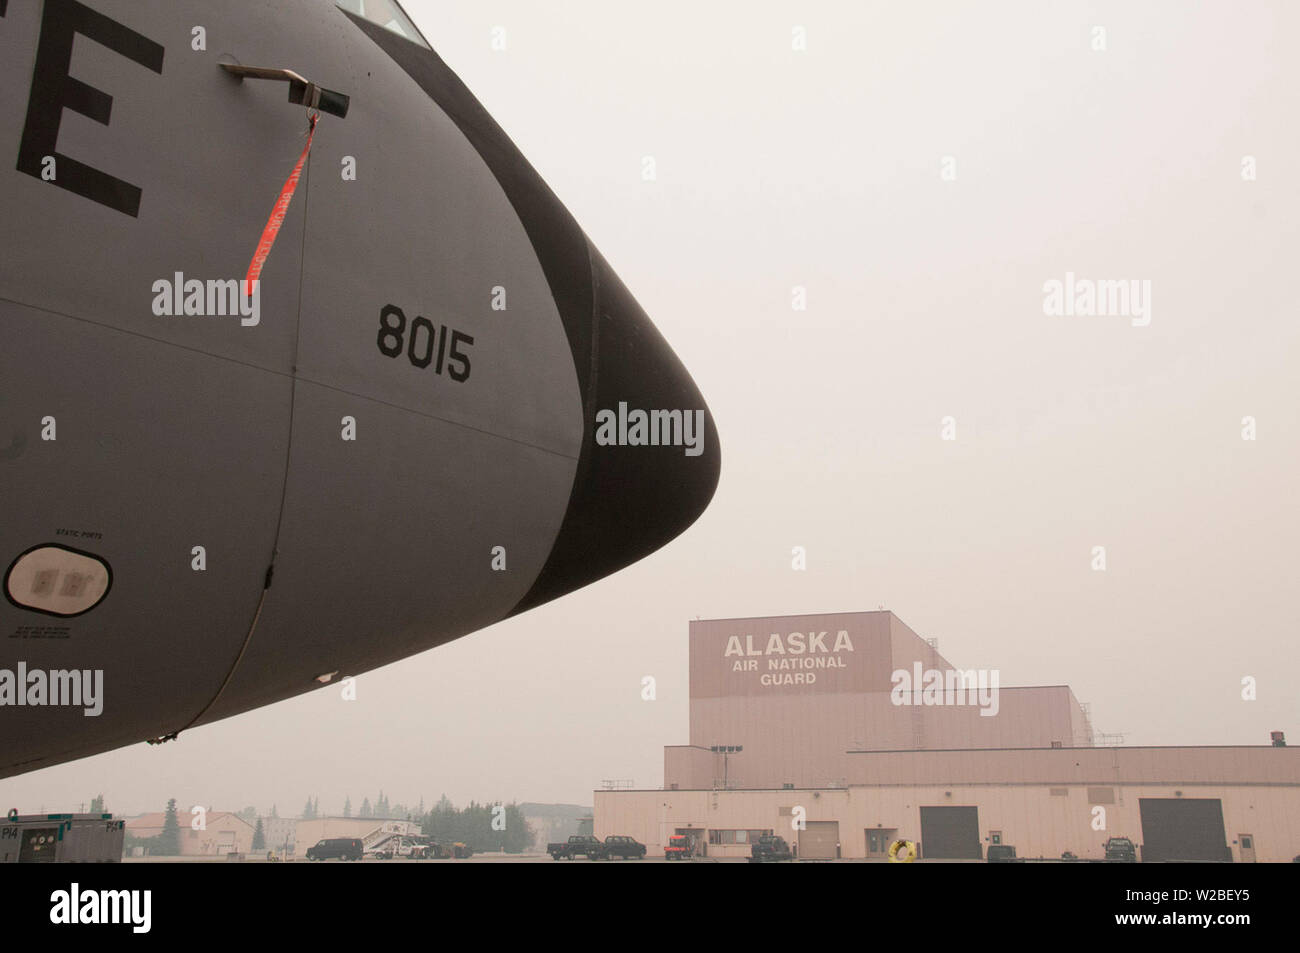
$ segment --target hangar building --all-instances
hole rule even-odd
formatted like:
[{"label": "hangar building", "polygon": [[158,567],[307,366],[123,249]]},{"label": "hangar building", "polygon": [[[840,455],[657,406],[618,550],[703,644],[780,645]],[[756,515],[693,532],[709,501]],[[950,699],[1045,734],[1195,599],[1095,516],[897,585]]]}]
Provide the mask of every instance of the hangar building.
[{"label": "hangar building", "polygon": [[631,835],[658,852],[671,834],[685,834],[711,857],[747,856],[754,837],[776,832],[796,846],[801,859],[884,858],[894,839],[917,841],[922,859],[979,860],[992,843],[1015,846],[1020,857],[1103,857],[1102,844],[1109,836],[1127,836],[1140,846],[1141,860],[1289,861],[1300,852],[1300,750],[1276,745],[1228,747],[1098,747],[1087,711],[1067,686],[1004,687],[995,671],[958,670],[890,611],[693,621],[689,627],[689,744],[665,747],[663,789],[595,791],[595,833]]}]

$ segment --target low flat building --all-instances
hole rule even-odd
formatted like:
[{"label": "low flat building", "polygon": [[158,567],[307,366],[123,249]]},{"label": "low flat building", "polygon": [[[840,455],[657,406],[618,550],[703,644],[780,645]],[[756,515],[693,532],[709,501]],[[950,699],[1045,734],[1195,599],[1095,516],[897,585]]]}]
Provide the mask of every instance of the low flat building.
[{"label": "low flat building", "polygon": [[[231,812],[220,812],[209,809],[201,817],[189,811],[178,811],[180,856],[221,856],[232,852],[245,853],[250,852],[255,827],[239,815]],[[126,833],[137,838],[148,838],[162,834],[166,814],[157,812],[126,820]]]},{"label": "low flat building", "polygon": [[590,817],[591,808],[564,804],[521,803],[518,807],[532,835],[528,850],[544,851],[548,843],[564,841],[571,835],[579,833],[580,819],[584,817]]},{"label": "low flat building", "polygon": [[295,849],[299,819],[267,816],[262,816],[260,820],[263,828],[263,837],[266,850],[293,854]]}]

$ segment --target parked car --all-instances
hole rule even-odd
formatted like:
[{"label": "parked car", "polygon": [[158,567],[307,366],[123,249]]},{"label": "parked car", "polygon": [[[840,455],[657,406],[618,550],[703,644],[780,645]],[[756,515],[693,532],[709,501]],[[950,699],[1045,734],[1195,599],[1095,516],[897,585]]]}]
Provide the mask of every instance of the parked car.
[{"label": "parked car", "polygon": [[647,849],[645,845],[628,836],[612,835],[605,838],[603,855],[607,860],[616,856],[625,859],[644,859]]},{"label": "parked car", "polygon": [[604,844],[597,838],[592,835],[571,835],[566,842],[548,843],[547,851],[555,861],[563,859],[572,860],[577,856],[584,856],[591,860],[600,859],[604,853]]},{"label": "parked car", "polygon": [[666,860],[683,860],[692,858],[694,854],[694,842],[685,835],[674,835],[669,837],[669,842],[664,848]]},{"label": "parked car", "polygon": [[787,842],[781,836],[764,835],[752,844],[749,862],[754,863],[784,861],[793,860],[793,854]]},{"label": "parked car", "polygon": [[362,841],[357,838],[334,838],[322,840],[307,849],[306,858],[310,861],[323,861],[333,858],[357,861],[361,860],[363,852]]},{"label": "parked car", "polygon": [[1015,846],[999,844],[989,845],[986,854],[986,861],[990,863],[1011,862],[1024,862],[1016,857],[1016,851]]},{"label": "parked car", "polygon": [[1133,863],[1137,861],[1137,854],[1135,844],[1128,837],[1111,837],[1104,843],[1105,859],[1108,861]]}]

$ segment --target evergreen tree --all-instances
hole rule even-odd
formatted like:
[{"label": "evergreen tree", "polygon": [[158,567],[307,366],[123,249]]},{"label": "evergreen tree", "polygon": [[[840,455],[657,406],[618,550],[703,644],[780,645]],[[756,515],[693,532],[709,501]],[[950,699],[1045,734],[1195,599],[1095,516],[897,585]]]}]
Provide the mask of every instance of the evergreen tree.
[{"label": "evergreen tree", "polygon": [[317,796],[313,805],[313,816],[317,818],[321,817],[320,812],[319,797]]},{"label": "evergreen tree", "polygon": [[89,813],[94,814],[105,814],[104,797],[102,793],[92,799],[90,806]]},{"label": "evergreen tree", "polygon": [[527,822],[516,802],[506,806],[506,828],[503,834],[502,849],[507,853],[522,853],[532,843],[535,832]]},{"label": "evergreen tree", "polygon": [[530,845],[534,833],[516,804],[504,805],[505,829],[499,830],[493,828],[494,809],[503,805],[481,804],[472,801],[465,809],[457,810],[445,796],[423,817],[422,833],[441,844],[449,845],[459,841],[467,844],[475,851],[504,851],[508,853],[520,853]]},{"label": "evergreen tree", "polygon": [[163,856],[178,856],[180,852],[180,834],[176,803],[176,799],[172,798],[168,800],[162,831],[157,837],[156,854]]},{"label": "evergreen tree", "polygon": [[309,797],[301,815],[301,818],[305,820],[310,820],[315,818],[314,808],[312,798]]},{"label": "evergreen tree", "polygon": [[374,816],[368,797],[364,799],[358,816],[362,818],[369,818]]},{"label": "evergreen tree", "polygon": [[351,807],[350,796],[345,797],[345,802],[343,810],[343,817],[351,817]]},{"label": "evergreen tree", "polygon": [[260,851],[266,849],[264,828],[262,819],[258,817],[251,845],[251,850],[256,851]]},{"label": "evergreen tree", "polygon": [[275,804],[273,804],[271,812],[271,818],[278,818],[278,812]]}]

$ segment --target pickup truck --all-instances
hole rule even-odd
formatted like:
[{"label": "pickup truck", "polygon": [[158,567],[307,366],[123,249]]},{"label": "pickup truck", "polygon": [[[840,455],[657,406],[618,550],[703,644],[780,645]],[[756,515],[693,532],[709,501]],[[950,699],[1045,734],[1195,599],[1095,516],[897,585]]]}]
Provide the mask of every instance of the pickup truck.
[{"label": "pickup truck", "polygon": [[590,860],[597,860],[603,858],[605,851],[605,845],[597,838],[591,835],[571,835],[566,842],[552,843],[547,844],[547,851],[554,860],[566,859],[571,860],[580,855]]},{"label": "pickup truck", "polygon": [[1023,859],[1017,858],[1015,847],[1010,845],[995,844],[989,846],[986,853],[986,862],[991,863],[1008,863],[1023,862]]},{"label": "pickup truck", "polygon": [[793,855],[787,843],[781,836],[765,835],[760,837],[752,844],[749,862],[754,863],[782,861],[788,861],[793,859]]},{"label": "pickup truck", "polygon": [[616,856],[625,859],[644,859],[647,849],[645,845],[628,836],[613,835],[606,837],[604,844],[604,858],[610,859]]}]

